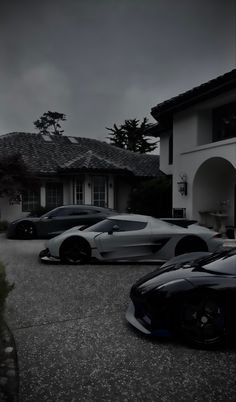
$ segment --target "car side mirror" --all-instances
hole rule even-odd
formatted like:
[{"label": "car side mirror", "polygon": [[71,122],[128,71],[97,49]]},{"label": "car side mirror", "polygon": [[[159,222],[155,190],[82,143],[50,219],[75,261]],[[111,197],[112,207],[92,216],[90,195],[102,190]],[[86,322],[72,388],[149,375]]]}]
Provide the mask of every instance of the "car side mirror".
[{"label": "car side mirror", "polygon": [[112,232],[116,232],[120,230],[118,229],[120,229],[118,225],[114,225],[110,231],[108,231],[109,236],[110,235],[114,233]]}]

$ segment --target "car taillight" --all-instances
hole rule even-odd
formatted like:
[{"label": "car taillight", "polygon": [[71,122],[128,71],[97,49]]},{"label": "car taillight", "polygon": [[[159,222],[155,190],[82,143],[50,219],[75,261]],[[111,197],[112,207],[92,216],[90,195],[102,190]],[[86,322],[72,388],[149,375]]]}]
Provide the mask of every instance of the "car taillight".
[{"label": "car taillight", "polygon": [[221,233],[217,233],[212,237],[215,238],[222,238],[222,234]]}]

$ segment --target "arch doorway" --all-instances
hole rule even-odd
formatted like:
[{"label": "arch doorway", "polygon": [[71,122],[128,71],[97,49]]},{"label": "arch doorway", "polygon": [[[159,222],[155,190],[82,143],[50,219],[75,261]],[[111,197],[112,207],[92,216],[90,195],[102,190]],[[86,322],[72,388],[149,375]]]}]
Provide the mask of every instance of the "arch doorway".
[{"label": "arch doorway", "polygon": [[198,169],[193,180],[193,217],[202,223],[209,227],[213,226],[213,218],[211,215],[212,212],[220,212],[226,214],[225,223],[229,226],[236,226],[236,169],[230,162],[223,158],[217,157],[213,157],[204,162]]}]

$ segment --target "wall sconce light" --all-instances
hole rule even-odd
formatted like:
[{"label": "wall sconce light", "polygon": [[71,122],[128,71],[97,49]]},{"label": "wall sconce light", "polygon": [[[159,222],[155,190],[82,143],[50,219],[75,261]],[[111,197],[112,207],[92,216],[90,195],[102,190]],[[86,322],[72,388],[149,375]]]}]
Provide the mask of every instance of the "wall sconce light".
[{"label": "wall sconce light", "polygon": [[183,196],[184,194],[186,197],[187,193],[187,179],[186,175],[180,175],[180,179],[181,179],[178,183],[177,181],[178,189],[179,193]]}]

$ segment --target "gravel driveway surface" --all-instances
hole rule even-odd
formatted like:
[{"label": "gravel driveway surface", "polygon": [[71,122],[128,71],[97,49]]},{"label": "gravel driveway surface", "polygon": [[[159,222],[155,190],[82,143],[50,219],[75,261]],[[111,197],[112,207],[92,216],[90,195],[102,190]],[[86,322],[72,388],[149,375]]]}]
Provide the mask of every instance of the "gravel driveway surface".
[{"label": "gravel driveway surface", "polygon": [[142,275],[155,269],[152,265],[89,265],[85,266],[43,265],[37,260],[38,253],[44,246],[44,241],[39,240],[27,241],[9,240],[0,234],[0,258],[6,266],[8,280],[15,282],[15,288],[8,297],[7,306],[7,321],[14,334],[17,346],[20,371],[20,402],[93,401],[128,401],[132,402],[159,401],[236,401],[236,361],[235,348],[229,346],[219,351],[200,351],[191,349],[172,340],[152,340],[141,335],[125,323],[124,315],[129,299],[129,290],[132,283]]}]

